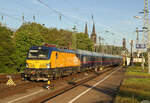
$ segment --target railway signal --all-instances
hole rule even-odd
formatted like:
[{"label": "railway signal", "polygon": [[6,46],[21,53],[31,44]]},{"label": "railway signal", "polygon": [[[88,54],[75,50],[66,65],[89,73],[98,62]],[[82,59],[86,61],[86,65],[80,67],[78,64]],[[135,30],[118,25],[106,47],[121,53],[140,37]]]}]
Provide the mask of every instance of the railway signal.
[{"label": "railway signal", "polygon": [[130,66],[134,65],[133,64],[133,57],[132,53],[133,45],[133,41],[132,39],[130,43],[131,47],[131,51],[130,62]]}]

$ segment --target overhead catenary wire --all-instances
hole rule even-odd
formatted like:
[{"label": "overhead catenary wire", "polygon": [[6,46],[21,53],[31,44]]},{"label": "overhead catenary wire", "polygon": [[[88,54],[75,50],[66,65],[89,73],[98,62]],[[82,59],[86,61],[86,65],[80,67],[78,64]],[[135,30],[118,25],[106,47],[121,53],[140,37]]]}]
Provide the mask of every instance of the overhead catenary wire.
[{"label": "overhead catenary wire", "polygon": [[[12,1],[15,3],[18,5],[19,5],[23,8],[31,11],[29,12],[27,12],[23,10],[23,14],[28,14],[32,16],[28,17],[24,15],[24,16],[25,21],[23,22],[28,22],[26,21],[30,22],[28,21],[34,21],[35,23],[35,15],[37,17],[39,15],[39,11],[38,10],[34,10],[34,9],[30,7],[26,7],[25,5],[20,2],[16,1]],[[14,10],[10,9],[6,8],[8,9],[4,8],[0,8],[2,10],[6,12],[9,11],[11,11],[12,14],[12,11],[16,13],[17,11],[17,13],[21,11],[19,10],[14,9],[16,10],[12,9]],[[19,16],[21,15],[15,14],[15,16]],[[30,12],[31,12],[31,13],[30,14]],[[20,14],[21,14],[21,13],[20,12]],[[9,13],[9,15],[10,15],[10,14]],[[13,15],[14,17],[14,14]],[[22,16],[23,16],[23,15],[22,14]],[[23,18],[22,17],[22,19],[23,19]],[[32,18],[32,19],[31,20],[31,18]]]},{"label": "overhead catenary wire", "polygon": [[[86,21],[91,24],[92,24],[92,21],[87,21],[89,20],[79,17],[81,16],[77,16],[70,14],[68,11],[68,13],[57,9],[53,8],[46,3],[41,0],[34,0],[37,1],[48,9],[50,10],[48,11],[52,11],[57,14],[58,14],[60,22],[63,18],[63,17],[66,18],[66,19],[79,27],[80,27],[79,23],[75,22],[72,18],[79,20],[83,22],[87,22]],[[116,32],[116,34],[119,34],[117,33],[122,34],[120,31],[120,33],[115,31],[112,27],[102,24],[98,22],[96,22],[96,25],[102,27],[109,29]],[[34,10],[31,8],[30,7],[26,8],[22,3],[18,2],[16,3],[22,6],[20,7],[24,7],[24,8],[29,10],[33,12],[35,11],[36,12],[35,8]],[[12,18],[10,14],[7,14],[11,17],[10,18],[16,19],[14,20],[22,21],[22,20],[13,15]],[[32,16],[31,16],[32,18],[34,17]],[[24,18],[27,19],[27,17]],[[35,17],[35,14],[34,15]]]},{"label": "overhead catenary wire", "polygon": [[62,16],[74,24],[78,25],[79,27],[78,23],[77,23],[72,20],[66,15],[58,10],[55,9],[51,7],[42,1],[40,0],[35,0],[37,1],[44,6],[50,10],[54,12],[59,15],[62,20]]},{"label": "overhead catenary wire", "polygon": [[[86,22],[86,21],[91,24],[93,24],[93,13],[92,16],[92,21],[87,21],[87,20],[82,18],[78,16],[78,17],[65,12],[62,13],[61,11],[53,8],[48,5],[42,1],[40,0],[35,0],[37,1],[44,6],[50,10],[51,10],[60,16],[61,14],[61,20],[63,15],[63,17],[64,17],[71,22],[79,26],[77,27],[80,27],[78,24],[69,18],[70,17],[77,19],[81,21]],[[104,27],[112,30],[112,27],[102,24],[101,24],[97,22],[96,24],[101,27]],[[116,30],[115,32],[117,33]],[[113,31],[114,31],[114,30],[113,29]]]},{"label": "overhead catenary wire", "polygon": [[[30,13],[35,15],[37,13],[38,15],[39,11],[32,8],[28,6],[27,8],[24,4],[21,4],[23,3],[16,1],[12,1],[14,2],[18,5],[21,5],[22,8],[27,9],[31,12],[32,10],[32,13]],[[26,14],[30,12],[26,12],[24,10],[24,13],[26,13]],[[19,1],[20,1],[21,0],[19,0]]]},{"label": "overhead catenary wire", "polygon": [[[23,18],[21,19],[20,20],[21,16],[22,15],[15,14],[5,13],[9,11],[8,7],[7,9],[5,8],[0,8],[0,14],[3,22],[4,19],[5,21],[5,16],[12,19],[19,21],[23,22],[22,21]],[[25,21],[26,23],[29,19],[28,18],[24,16],[24,23]],[[24,15],[24,13],[22,14]],[[10,9],[10,11],[11,11],[11,10]],[[16,11],[17,13],[17,10]],[[16,16],[17,16],[17,17],[16,18]]]},{"label": "overhead catenary wire", "polygon": [[4,16],[6,16],[12,19],[14,19],[18,21],[22,21],[22,20],[14,16],[10,15],[6,13],[4,13],[0,11],[0,13],[3,17],[4,20]]},{"label": "overhead catenary wire", "polygon": [[[82,18],[79,16],[75,16],[69,13],[63,11],[63,12],[57,9],[53,8],[42,1],[40,0],[33,0],[36,1],[41,4],[48,9],[52,11],[57,14],[58,14],[60,22],[63,18],[63,17],[66,18],[66,19],[79,27],[81,26],[76,22],[71,19],[72,18],[79,20],[83,22],[87,22],[86,21],[91,24],[94,23],[92,21],[88,21],[87,19]],[[96,24],[97,26],[106,28],[111,30],[117,33],[118,35],[118,33],[121,34],[123,34],[121,32],[117,31],[116,32],[113,28],[112,30],[112,27],[102,24],[98,22],[96,22]],[[19,2],[13,1],[14,2],[15,2],[20,5],[26,9],[30,10],[31,11],[39,12],[40,11],[34,10],[31,8],[30,7],[26,8],[23,4]],[[33,14],[32,19],[33,17],[34,16],[36,16],[34,12],[34,15]],[[51,11],[50,13],[52,13]]]}]

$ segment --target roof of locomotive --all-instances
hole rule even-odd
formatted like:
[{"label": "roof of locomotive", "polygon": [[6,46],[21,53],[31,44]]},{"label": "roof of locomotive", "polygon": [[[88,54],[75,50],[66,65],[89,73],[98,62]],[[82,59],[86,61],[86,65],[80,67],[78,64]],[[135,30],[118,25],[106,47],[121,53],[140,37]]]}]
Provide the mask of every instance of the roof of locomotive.
[{"label": "roof of locomotive", "polygon": [[54,51],[66,52],[71,53],[75,53],[75,51],[67,49],[59,49],[55,47],[51,47],[41,46],[33,46],[29,49],[48,49]]},{"label": "roof of locomotive", "polygon": [[41,46],[33,46],[29,49],[47,49],[56,51],[60,51],[55,47],[51,47]]}]

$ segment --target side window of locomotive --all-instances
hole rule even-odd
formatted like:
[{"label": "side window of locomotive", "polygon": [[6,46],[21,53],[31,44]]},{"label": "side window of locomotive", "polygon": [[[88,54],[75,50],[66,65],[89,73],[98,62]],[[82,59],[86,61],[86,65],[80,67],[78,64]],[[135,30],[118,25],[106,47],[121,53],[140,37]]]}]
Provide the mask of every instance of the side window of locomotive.
[{"label": "side window of locomotive", "polygon": [[58,53],[56,53],[56,59],[58,59]]}]

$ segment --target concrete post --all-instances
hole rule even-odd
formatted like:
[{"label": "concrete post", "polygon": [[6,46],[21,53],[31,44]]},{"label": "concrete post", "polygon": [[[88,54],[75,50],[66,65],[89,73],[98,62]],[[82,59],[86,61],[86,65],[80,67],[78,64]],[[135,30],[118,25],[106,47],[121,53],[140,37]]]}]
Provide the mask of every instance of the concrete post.
[{"label": "concrete post", "polygon": [[150,75],[150,26],[148,22],[148,34],[147,32],[148,38],[147,48],[147,52],[148,56],[147,54],[148,58],[148,72]]}]

